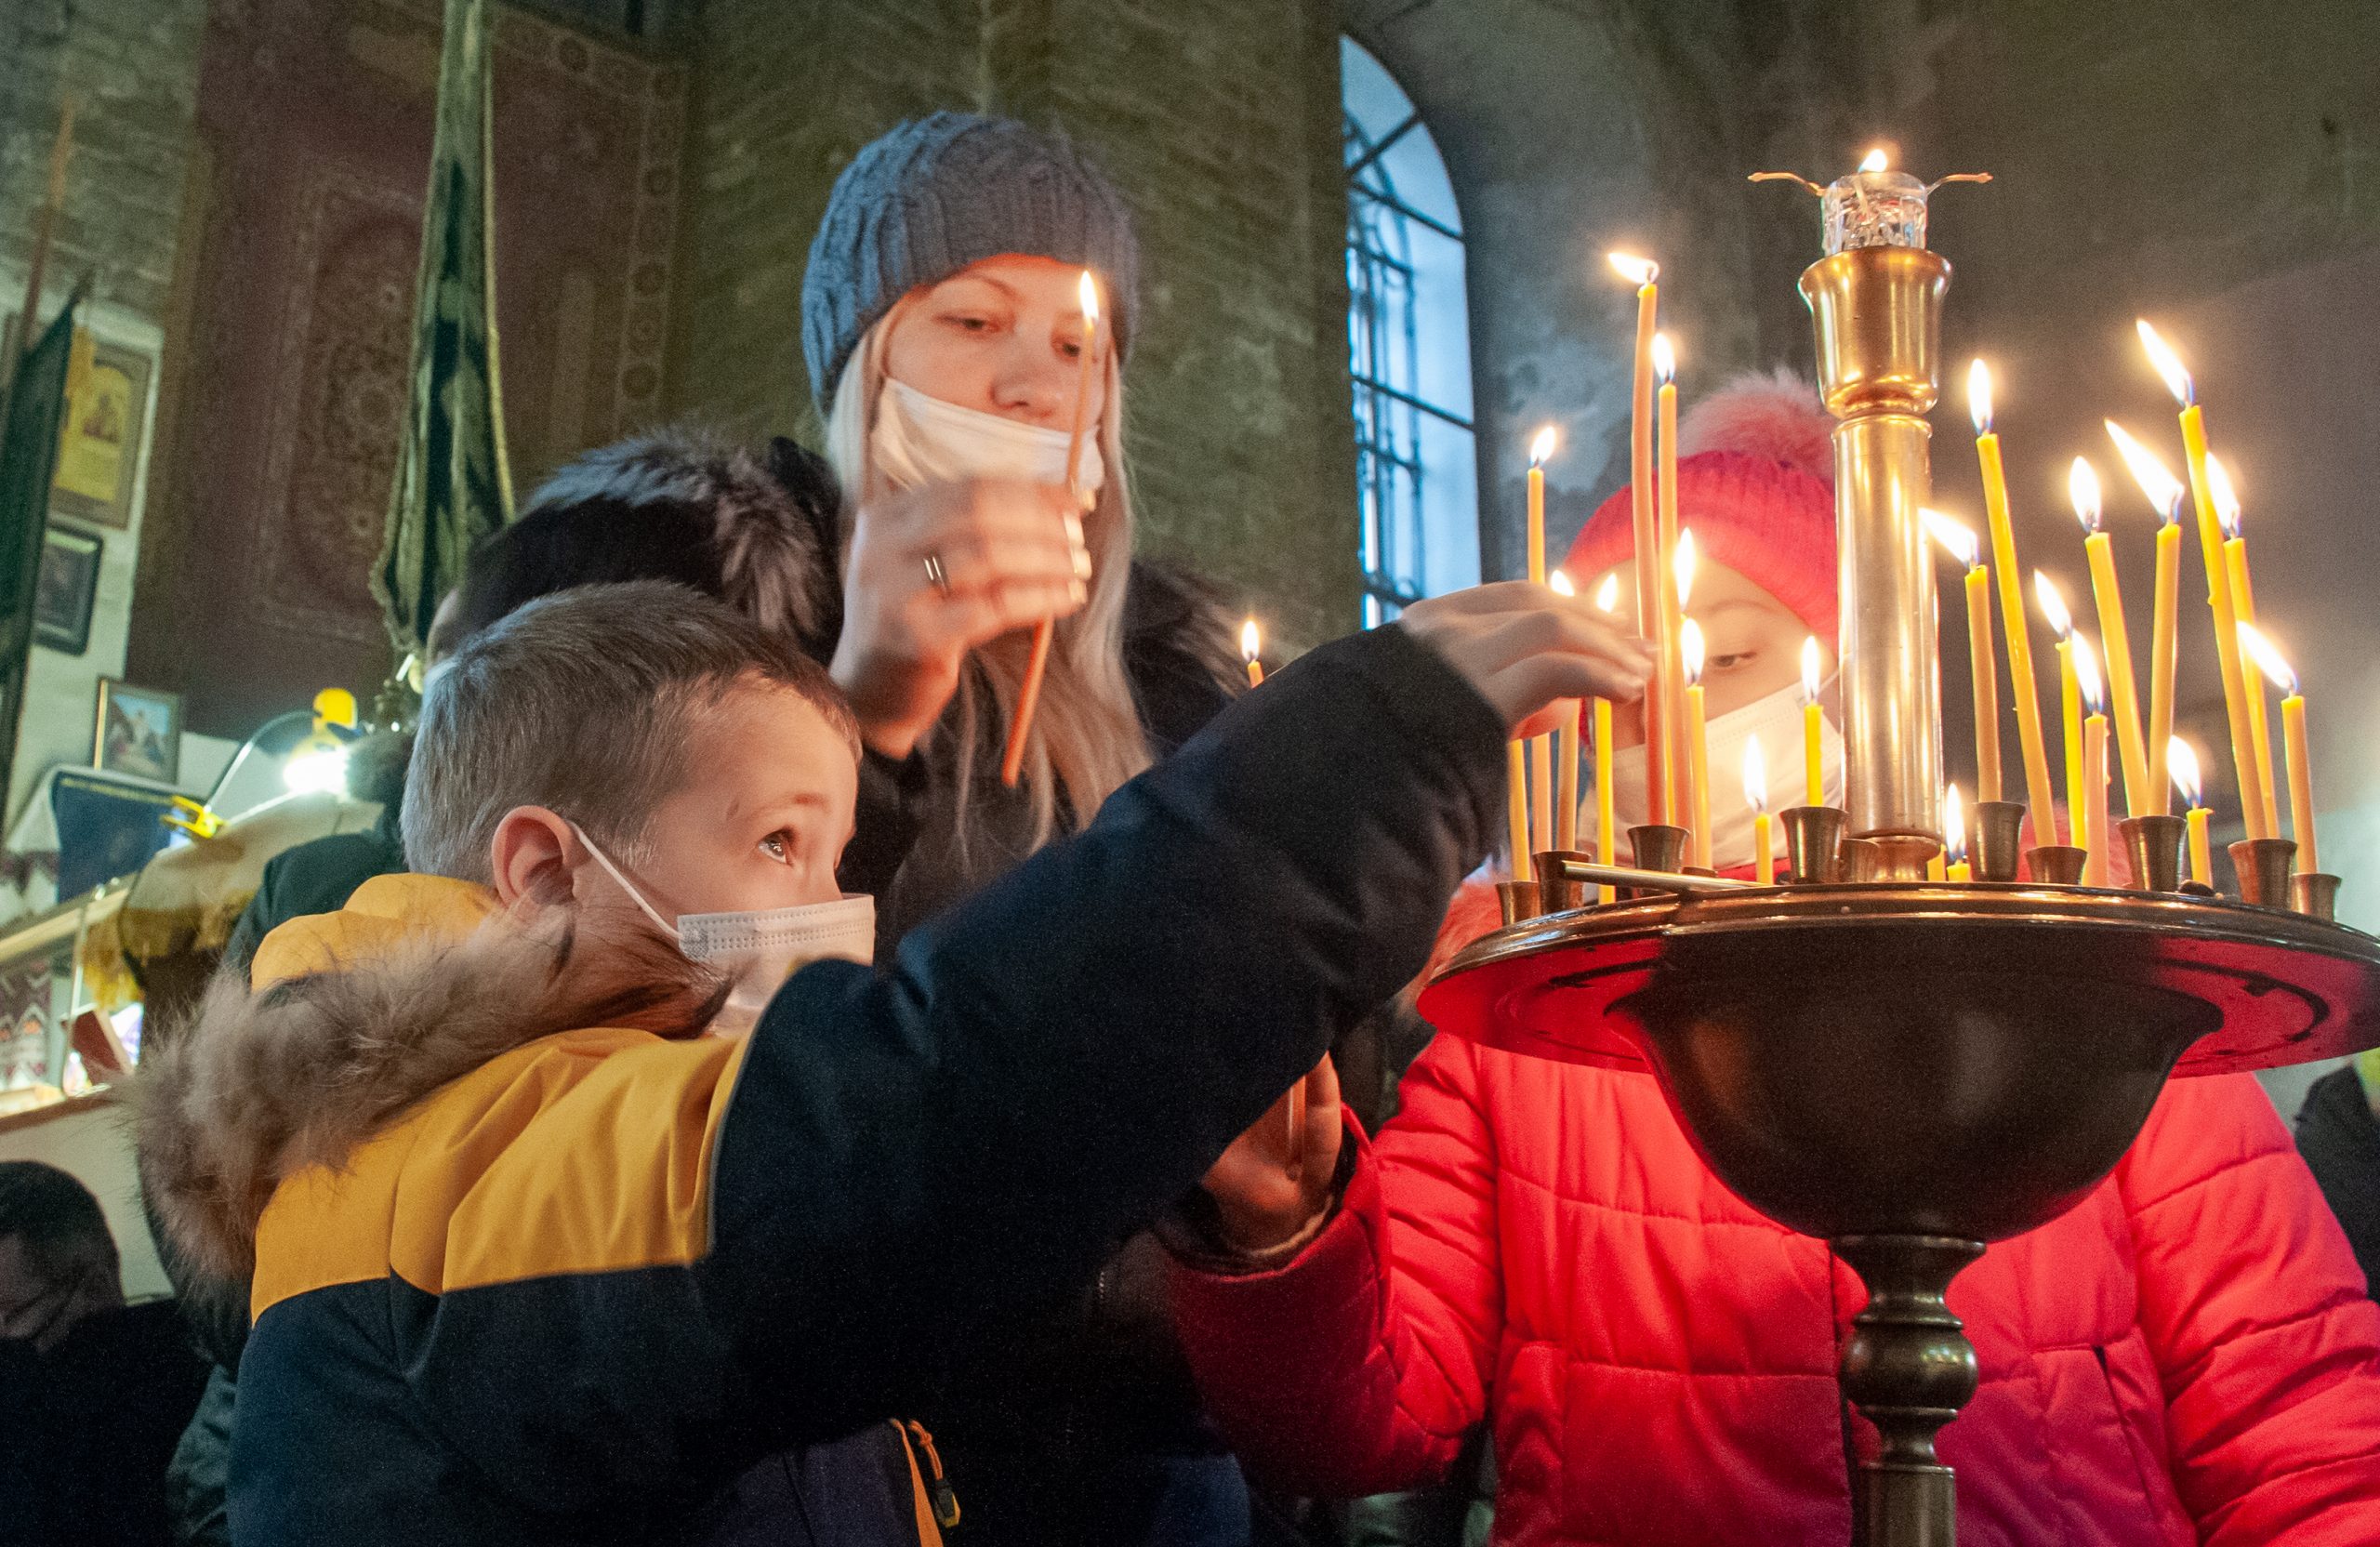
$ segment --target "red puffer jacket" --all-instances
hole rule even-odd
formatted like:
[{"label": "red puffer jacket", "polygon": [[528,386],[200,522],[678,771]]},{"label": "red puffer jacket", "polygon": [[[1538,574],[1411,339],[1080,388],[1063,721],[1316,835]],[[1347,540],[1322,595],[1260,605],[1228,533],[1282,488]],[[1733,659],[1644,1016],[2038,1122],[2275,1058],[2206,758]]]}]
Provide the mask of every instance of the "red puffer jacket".
[{"label": "red puffer jacket", "polygon": [[[1500,1468],[1497,1541],[1516,1544],[1800,1544],[1850,1540],[1846,1446],[1873,1445],[1873,1430],[1847,1424],[1835,1382],[1837,1354],[1864,1290],[1822,1242],[1790,1233],[1750,1211],[1699,1162],[1649,1076],[1554,1064],[1440,1037],[1405,1078],[1402,1114],[1359,1153],[1343,1207],[1316,1240],[1281,1270],[1238,1277],[1177,1271],[1178,1324],[1212,1413],[1258,1474],[1297,1491],[1337,1497],[1412,1486],[1446,1467],[1466,1430],[1492,1411]],[[2240,1076],[2175,1081],[2116,1172],[2063,1219],[1991,1249],[1955,1281],[1950,1299],[1978,1350],[1982,1386],[1939,1446],[1957,1475],[1962,1547],[2380,1542],[2380,1309],[2265,1095]]]}]

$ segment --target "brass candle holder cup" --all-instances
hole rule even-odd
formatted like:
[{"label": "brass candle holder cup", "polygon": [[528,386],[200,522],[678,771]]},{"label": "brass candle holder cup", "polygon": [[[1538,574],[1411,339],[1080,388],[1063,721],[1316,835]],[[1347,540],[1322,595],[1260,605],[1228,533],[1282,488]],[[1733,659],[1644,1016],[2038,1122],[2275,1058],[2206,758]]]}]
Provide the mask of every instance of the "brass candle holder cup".
[{"label": "brass candle holder cup", "polygon": [[1842,879],[1851,882],[1871,882],[1884,879],[1884,850],[1872,840],[1845,838],[1840,846],[1840,872]]},{"label": "brass candle holder cup", "polygon": [[1496,883],[1502,924],[1508,926],[1540,916],[1540,886],[1536,880],[1520,881],[1509,880]]},{"label": "brass candle holder cup", "polygon": [[1826,884],[1840,879],[1840,846],[1848,817],[1842,808],[1806,805],[1782,809],[1778,819],[1784,831],[1788,880],[1799,884]]},{"label": "brass candle holder cup", "polygon": [[2010,882],[2016,880],[2022,859],[2021,828],[2026,808],[2020,801],[1977,801],[1973,808],[1974,832],[1974,878],[1979,881]]},{"label": "brass candle holder cup", "polygon": [[2318,872],[2297,872],[2291,877],[2291,905],[2296,912],[2327,921],[2335,921],[2335,899],[2342,879],[2335,874]]},{"label": "brass candle holder cup", "polygon": [[2068,845],[2043,845],[2026,851],[2027,868],[2033,882],[2058,885],[2077,885],[2081,883],[2088,853],[2083,848]]},{"label": "brass candle holder cup", "polygon": [[1682,872],[1685,864],[1690,837],[1688,829],[1672,825],[1647,824],[1630,827],[1628,831],[1635,867],[1639,869],[1673,873]]},{"label": "brass candle holder cup", "polygon": [[2188,824],[2184,817],[2155,814],[2120,819],[2115,825],[2124,844],[2134,878],[2134,890],[2171,893],[2180,891]]},{"label": "brass candle holder cup", "polygon": [[1533,857],[1540,910],[1542,914],[1556,914],[1595,905],[1595,888],[1571,876],[1565,862],[1593,864],[1593,855],[1574,851],[1550,850],[1537,853]]},{"label": "brass candle holder cup", "polygon": [[2253,905],[2281,907],[2292,906],[2291,877],[2296,848],[2294,840],[2283,839],[2251,839],[2233,842],[2227,847],[2234,867],[2241,901]]}]

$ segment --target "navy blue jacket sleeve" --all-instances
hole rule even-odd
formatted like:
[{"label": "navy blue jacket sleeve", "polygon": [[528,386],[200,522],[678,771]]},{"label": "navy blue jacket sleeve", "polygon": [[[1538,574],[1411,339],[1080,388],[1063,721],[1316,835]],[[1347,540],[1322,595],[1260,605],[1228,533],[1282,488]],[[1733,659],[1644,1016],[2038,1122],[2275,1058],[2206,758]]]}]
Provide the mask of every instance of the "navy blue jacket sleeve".
[{"label": "navy blue jacket sleeve", "polygon": [[696,1269],[703,1301],[732,1348],[747,1424],[788,1437],[838,1433],[913,1399],[961,1343],[1077,1285],[1109,1241],[1182,1192],[1352,1023],[1420,971],[1453,887],[1485,852],[1500,813],[1502,729],[1476,692],[1401,629],[1386,628],[1316,650],[1234,704],[1174,756],[1117,792],[1085,833],[1051,847],[907,940],[885,973],[826,963],[795,975],[756,1029],[715,1156],[712,1252]]}]

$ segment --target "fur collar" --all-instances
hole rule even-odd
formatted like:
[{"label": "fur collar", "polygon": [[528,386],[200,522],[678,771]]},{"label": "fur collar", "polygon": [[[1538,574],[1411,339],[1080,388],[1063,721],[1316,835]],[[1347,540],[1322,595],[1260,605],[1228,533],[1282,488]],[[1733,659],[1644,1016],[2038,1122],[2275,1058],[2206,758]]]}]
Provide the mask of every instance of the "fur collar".
[{"label": "fur collar", "polygon": [[335,1166],[427,1095],[501,1054],[556,1033],[595,1026],[634,1026],[669,1038],[699,1034],[726,988],[660,937],[607,956],[602,986],[574,957],[567,919],[534,929],[513,922],[478,888],[479,906],[458,909],[436,890],[461,884],[425,877],[386,877],[368,882],[346,910],[282,926],[259,952],[255,991],[231,972],[217,975],[193,1017],[149,1050],[132,1087],[141,1186],[169,1251],[209,1277],[243,1281],[253,1269],[257,1222],[282,1180],[312,1165]]}]

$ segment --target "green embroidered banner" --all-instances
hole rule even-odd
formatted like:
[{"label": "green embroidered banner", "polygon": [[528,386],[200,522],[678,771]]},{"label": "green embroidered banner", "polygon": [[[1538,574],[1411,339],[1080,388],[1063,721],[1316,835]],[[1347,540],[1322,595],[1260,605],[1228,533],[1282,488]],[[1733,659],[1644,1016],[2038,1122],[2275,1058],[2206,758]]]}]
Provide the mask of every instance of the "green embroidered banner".
[{"label": "green embroidered banner", "polygon": [[420,650],[440,601],[456,582],[471,546],[512,519],[513,505],[503,429],[494,287],[490,86],[491,70],[490,0],[446,0],[431,170],[426,205],[404,432],[374,588],[399,654]]}]

